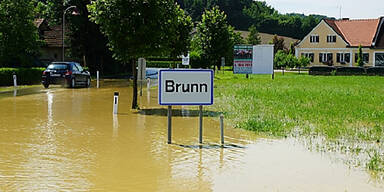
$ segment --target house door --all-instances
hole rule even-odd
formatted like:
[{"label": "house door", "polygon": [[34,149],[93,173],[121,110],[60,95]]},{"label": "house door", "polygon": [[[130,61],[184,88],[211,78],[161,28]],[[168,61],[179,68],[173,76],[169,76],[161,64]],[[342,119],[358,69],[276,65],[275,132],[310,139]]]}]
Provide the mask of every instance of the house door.
[{"label": "house door", "polygon": [[384,66],[384,53],[375,53],[375,66]]}]

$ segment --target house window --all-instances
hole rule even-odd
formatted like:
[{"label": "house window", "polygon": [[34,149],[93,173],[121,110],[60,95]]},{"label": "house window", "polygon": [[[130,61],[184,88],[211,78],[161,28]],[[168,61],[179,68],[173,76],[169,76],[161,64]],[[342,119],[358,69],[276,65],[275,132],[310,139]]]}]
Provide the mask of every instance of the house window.
[{"label": "house window", "polygon": [[319,56],[319,62],[324,63],[332,64],[333,62],[333,54],[331,53],[320,53]]},{"label": "house window", "polygon": [[302,58],[303,57],[305,57],[309,58],[312,63],[314,62],[314,53],[301,53]]},{"label": "house window", "polygon": [[327,42],[330,43],[335,43],[336,41],[336,35],[328,35],[327,38]]},{"label": "house window", "polygon": [[346,64],[344,63],[349,63],[350,61],[350,53],[337,53],[337,63]]},{"label": "house window", "polygon": [[[363,62],[365,63],[369,63],[369,53],[363,53]],[[358,53],[355,53],[355,63],[357,63],[358,57]]]},{"label": "house window", "polygon": [[313,43],[319,43],[319,35],[311,35],[310,38],[310,42]]},{"label": "house window", "polygon": [[384,53],[376,53],[375,56],[375,66],[384,66]]}]

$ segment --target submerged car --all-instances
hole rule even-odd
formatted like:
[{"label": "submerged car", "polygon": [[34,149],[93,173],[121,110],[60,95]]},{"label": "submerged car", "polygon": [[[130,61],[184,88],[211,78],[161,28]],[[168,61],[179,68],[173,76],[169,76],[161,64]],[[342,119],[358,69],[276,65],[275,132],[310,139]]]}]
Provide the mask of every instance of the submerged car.
[{"label": "submerged car", "polygon": [[80,86],[86,87],[90,87],[91,81],[90,73],[82,68],[79,63],[73,62],[52,62],[43,73],[42,76],[42,83],[46,89],[47,88],[52,84],[57,85],[65,85],[63,86],[74,88]]}]

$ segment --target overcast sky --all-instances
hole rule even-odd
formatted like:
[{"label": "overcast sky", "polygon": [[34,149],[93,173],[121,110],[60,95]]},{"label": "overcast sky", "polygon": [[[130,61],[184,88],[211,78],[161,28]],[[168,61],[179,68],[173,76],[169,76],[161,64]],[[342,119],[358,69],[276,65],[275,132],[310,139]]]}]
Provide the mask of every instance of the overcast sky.
[{"label": "overcast sky", "polygon": [[355,18],[353,19],[362,18],[377,18],[384,15],[384,0],[265,0],[267,4],[278,10],[281,13],[290,13],[294,12],[297,13],[312,14],[316,14],[325,15],[331,17],[340,18],[340,5],[341,7],[341,14],[343,18]]}]

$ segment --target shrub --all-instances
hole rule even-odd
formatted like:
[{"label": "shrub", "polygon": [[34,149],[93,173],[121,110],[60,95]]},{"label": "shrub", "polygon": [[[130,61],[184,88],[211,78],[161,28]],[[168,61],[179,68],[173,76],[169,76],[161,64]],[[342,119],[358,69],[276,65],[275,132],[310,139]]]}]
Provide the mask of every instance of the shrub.
[{"label": "shrub", "polygon": [[28,85],[40,83],[41,81],[42,72],[46,69],[42,68],[0,68],[0,86],[12,86],[13,84],[13,74],[17,74],[17,81],[18,85]]},{"label": "shrub", "polygon": [[364,68],[362,67],[338,67],[336,70],[336,75],[340,75],[344,76],[349,75],[365,75],[366,73]]},{"label": "shrub", "polygon": [[367,75],[374,75],[372,76],[377,75],[384,76],[384,67],[371,67],[366,69]]},{"label": "shrub", "polygon": [[332,75],[332,74],[336,69],[335,67],[325,66],[313,66],[315,67],[310,67],[309,70],[309,75]]},{"label": "shrub", "polygon": [[181,65],[181,61],[177,62],[171,61],[147,61],[146,65],[148,65],[145,67],[163,68],[169,68],[175,63],[176,65],[179,64]]}]

